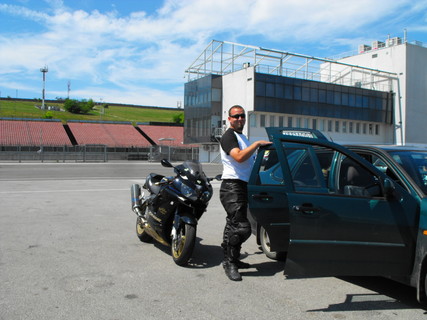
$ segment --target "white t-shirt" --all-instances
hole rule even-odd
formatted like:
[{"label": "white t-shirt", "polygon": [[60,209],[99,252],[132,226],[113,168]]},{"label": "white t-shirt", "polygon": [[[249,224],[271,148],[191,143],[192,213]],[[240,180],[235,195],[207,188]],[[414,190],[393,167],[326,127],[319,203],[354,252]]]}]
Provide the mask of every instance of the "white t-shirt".
[{"label": "white t-shirt", "polygon": [[240,163],[233,159],[229,154],[231,150],[237,147],[242,150],[248,147],[251,144],[243,133],[239,133],[235,131],[230,127],[223,135],[221,138],[221,154],[223,169],[222,179],[238,179],[243,181],[248,182],[255,159],[255,154],[251,155],[245,162]]}]

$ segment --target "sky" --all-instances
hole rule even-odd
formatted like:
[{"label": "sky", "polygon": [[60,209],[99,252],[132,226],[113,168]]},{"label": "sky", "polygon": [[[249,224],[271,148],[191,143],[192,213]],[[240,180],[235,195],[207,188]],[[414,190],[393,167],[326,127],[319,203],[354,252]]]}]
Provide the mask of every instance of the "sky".
[{"label": "sky", "polygon": [[46,66],[45,99],[69,98],[74,99],[92,99],[97,102],[130,104],[165,107],[176,107],[182,103],[186,78],[185,71],[212,40],[227,41],[319,57],[331,57],[347,52],[357,52],[359,44],[368,44],[376,40],[384,41],[389,37],[404,37],[405,29],[408,42],[421,41],[427,48],[427,0],[208,0],[0,0],[0,97],[25,98],[42,98],[43,75],[40,69]]}]

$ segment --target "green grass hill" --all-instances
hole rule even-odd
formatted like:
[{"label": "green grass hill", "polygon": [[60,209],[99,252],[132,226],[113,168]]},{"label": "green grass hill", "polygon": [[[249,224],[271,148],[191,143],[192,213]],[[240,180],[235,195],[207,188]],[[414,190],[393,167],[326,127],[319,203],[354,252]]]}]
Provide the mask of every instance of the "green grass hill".
[{"label": "green grass hill", "polygon": [[[65,123],[69,120],[111,121],[128,121],[133,123],[142,122],[168,122],[173,123],[176,116],[183,113],[183,109],[167,108],[143,106],[112,104],[97,104],[93,110],[87,114],[75,114],[64,111],[43,110],[36,107],[42,104],[41,100],[11,99],[2,98],[0,101],[0,118],[21,118],[43,119],[51,116],[54,119],[58,119]],[[63,102],[49,100],[45,102],[45,106],[58,107],[63,110]]]}]

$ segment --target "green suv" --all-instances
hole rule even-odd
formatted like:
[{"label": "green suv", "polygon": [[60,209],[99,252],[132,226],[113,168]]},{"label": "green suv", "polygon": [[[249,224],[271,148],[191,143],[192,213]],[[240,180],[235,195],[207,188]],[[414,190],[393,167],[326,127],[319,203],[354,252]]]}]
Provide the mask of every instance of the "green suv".
[{"label": "green suv", "polygon": [[417,298],[420,303],[427,303],[427,149],[418,147],[386,146],[343,146],[330,142],[318,130],[287,128],[267,128],[267,133],[273,144],[260,149],[248,184],[249,198],[249,216],[253,232],[266,255],[273,259],[286,258],[285,274],[292,276],[382,276],[391,278],[417,288]]}]

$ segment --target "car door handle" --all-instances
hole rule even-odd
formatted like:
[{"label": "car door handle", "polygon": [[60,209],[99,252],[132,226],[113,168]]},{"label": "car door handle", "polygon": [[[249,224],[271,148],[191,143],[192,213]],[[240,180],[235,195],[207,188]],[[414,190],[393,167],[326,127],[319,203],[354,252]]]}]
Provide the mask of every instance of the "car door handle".
[{"label": "car door handle", "polygon": [[291,208],[296,212],[304,214],[311,215],[321,212],[320,211],[320,209],[314,207],[310,204],[304,204],[302,205],[295,205]]},{"label": "car door handle", "polygon": [[273,197],[269,195],[266,193],[262,193],[258,194],[253,194],[252,197],[254,199],[264,201],[269,201],[273,200]]}]

